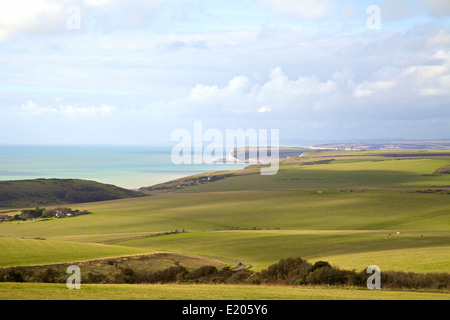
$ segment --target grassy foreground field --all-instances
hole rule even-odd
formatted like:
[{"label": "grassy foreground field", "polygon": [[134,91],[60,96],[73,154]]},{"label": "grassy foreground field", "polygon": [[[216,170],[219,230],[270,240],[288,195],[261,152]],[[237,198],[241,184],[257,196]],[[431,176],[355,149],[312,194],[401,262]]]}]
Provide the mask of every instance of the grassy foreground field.
[{"label": "grassy foreground field", "polygon": [[[212,260],[242,262],[256,271],[263,269],[283,258],[300,257],[311,262],[324,260],[339,268],[362,270],[375,263],[383,271],[392,270],[408,272],[450,272],[450,176],[446,169],[450,163],[450,152],[400,151],[391,152],[319,152],[282,160],[279,173],[274,176],[261,176],[256,165],[212,182],[180,187],[175,183],[170,183],[170,192],[150,192],[150,196],[144,197],[71,205],[72,209],[89,210],[93,214],[71,218],[1,223],[0,228],[0,267],[62,263],[159,252],[180,253],[203,256],[205,264]],[[338,289],[323,288],[332,292],[330,298],[345,298]],[[349,297],[362,298],[360,291],[343,290]],[[39,285],[25,286],[21,289],[38,290]],[[85,286],[96,292],[102,297],[96,286]],[[282,291],[288,300],[291,293]],[[135,293],[130,292],[128,298],[135,298]],[[435,293],[430,293],[429,298],[438,297]],[[242,290],[254,290],[245,285]],[[318,298],[323,293],[316,291]],[[8,288],[15,285],[2,285]]]},{"label": "grassy foreground field", "polygon": [[165,236],[154,238],[145,238],[120,242],[119,245],[152,250],[175,251],[213,256],[228,257],[252,266],[252,270],[260,270],[283,258],[290,257],[301,257],[310,261],[324,260],[327,258],[341,268],[362,270],[373,264],[379,265],[382,270],[389,270],[419,272],[448,272],[450,264],[450,234],[429,232],[425,238],[421,238],[419,233],[413,232],[385,239],[386,232],[336,231],[284,231],[226,231],[189,233],[177,236]]},{"label": "grassy foreground field", "polygon": [[70,290],[63,284],[9,283],[0,283],[0,299],[5,300],[122,300],[450,300],[450,294],[438,292],[380,290],[357,289],[324,287],[302,287],[268,286],[228,285],[130,285],[123,284],[119,285],[98,285],[90,284],[82,285],[80,290]]},{"label": "grassy foreground field", "polygon": [[[446,271],[450,269],[450,257],[446,250],[450,241],[450,216],[448,212],[448,195],[437,193],[412,193],[402,190],[382,190],[358,192],[325,191],[322,195],[312,191],[270,191],[223,192],[187,194],[170,194],[144,198],[120,200],[80,205],[80,208],[89,208],[95,214],[66,219],[0,224],[2,255],[0,262],[1,266],[57,263],[114,256],[166,251],[184,252],[247,262],[257,269],[267,266],[284,257],[301,257],[307,259],[320,259],[324,257],[333,257],[339,267],[343,261],[346,268],[364,268],[369,256],[375,263],[378,258],[382,268],[407,271]],[[164,231],[186,230],[186,233],[151,236]],[[366,259],[346,259],[346,254],[356,257],[366,254]],[[390,254],[390,259],[382,257],[385,250],[401,254]],[[415,259],[419,251],[411,249],[421,249],[421,260]]]}]

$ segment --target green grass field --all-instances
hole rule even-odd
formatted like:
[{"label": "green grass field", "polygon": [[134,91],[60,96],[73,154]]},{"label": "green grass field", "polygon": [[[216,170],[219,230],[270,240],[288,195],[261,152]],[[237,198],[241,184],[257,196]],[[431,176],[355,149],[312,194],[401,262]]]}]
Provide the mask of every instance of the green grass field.
[{"label": "green grass field", "polygon": [[359,289],[318,287],[261,286],[217,285],[129,285],[125,284],[117,285],[82,285],[80,290],[70,290],[63,284],[10,283],[0,283],[0,295],[1,299],[17,300],[450,300],[450,294],[441,292],[405,291]]},{"label": "green grass field", "polygon": [[65,241],[28,239],[12,238],[0,238],[0,250],[2,253],[1,258],[0,267],[13,266],[49,264],[53,264],[57,263],[83,261],[98,258],[114,257],[116,256],[140,254],[146,251],[136,248],[113,246],[106,246],[92,243],[81,243]]},{"label": "green grass field", "polygon": [[[39,264],[51,262],[54,257],[46,257],[47,253],[57,252],[59,259],[77,260],[86,252],[90,252],[89,259],[121,252],[127,254],[160,251],[173,251],[240,259],[257,266],[265,267],[283,257],[296,256],[308,258],[365,252],[417,248],[435,249],[450,244],[450,218],[447,201],[449,195],[432,193],[410,193],[406,191],[376,191],[351,192],[331,191],[320,194],[309,191],[273,191],[219,192],[212,195],[203,193],[189,194],[172,194],[88,204],[79,207],[91,209],[95,214],[73,218],[38,222],[5,223],[0,226],[2,236],[35,238],[43,236],[46,240],[0,238],[3,247],[2,266],[30,264],[29,260]],[[164,231],[172,231],[176,229],[189,231],[187,233],[153,237],[145,236]],[[444,256],[447,262],[434,267],[430,266],[429,271],[442,271],[450,269],[448,256]],[[423,270],[420,260],[402,267],[406,271]],[[79,250],[74,250],[75,243],[80,243]],[[246,230],[255,228],[280,230]],[[223,230],[232,227],[240,230]],[[363,267],[355,263],[354,268]],[[393,236],[385,239],[390,232]],[[90,244],[108,244],[103,246]],[[402,232],[398,237],[395,232]]]},{"label": "green grass field", "polygon": [[[139,239],[119,242],[120,245],[143,248],[194,253],[210,256],[218,256],[231,258],[251,265],[255,271],[267,267],[280,259],[288,257],[301,257],[310,261],[324,260],[328,256],[335,256],[332,260],[337,266],[352,269],[363,270],[374,263],[384,270],[411,271],[417,272],[432,271],[440,271],[444,272],[450,270],[450,233],[427,232],[425,237],[421,238],[419,232],[408,232],[385,239],[387,233],[383,231],[371,232],[348,231],[324,232],[311,230],[307,232],[282,230],[284,231],[229,231],[189,233],[181,235]],[[358,257],[358,254],[366,254],[365,259],[346,259],[349,255]],[[387,258],[384,251],[397,252]],[[422,254],[421,259],[417,260],[418,253]]]},{"label": "green grass field", "polygon": [[429,230],[450,231],[450,218],[448,214],[448,204],[449,194],[435,193],[419,193],[409,190],[364,190],[351,192],[347,190],[328,190],[319,195],[315,190],[277,190],[272,191],[219,192],[211,193],[179,194],[167,194],[142,198],[110,201],[77,205],[76,208],[92,210],[93,214],[71,218],[47,221],[15,222],[0,224],[0,231],[3,236],[26,237],[39,237],[86,242],[104,242],[110,239],[125,238],[166,231],[179,230],[195,231],[223,229],[228,227],[251,228],[276,228],[292,230]]},{"label": "green grass field", "polygon": [[431,175],[439,168],[448,164],[449,160],[433,159],[374,160],[358,159],[332,160],[330,164],[304,165],[300,161],[292,162],[285,166],[281,165],[279,172],[272,176],[262,176],[257,171],[251,175],[238,175],[211,183],[183,189],[177,192],[201,192],[247,190],[308,189],[372,189],[376,188],[441,187],[450,187],[448,175]]},{"label": "green grass field", "polygon": [[[283,258],[298,257],[312,261],[325,260],[340,268],[362,270],[373,264],[379,265],[382,270],[421,272],[450,272],[450,174],[434,174],[440,168],[450,164],[450,155],[433,152],[404,152],[401,156],[396,152],[319,152],[281,161],[280,172],[274,176],[260,176],[255,165],[224,179],[164,193],[150,193],[150,197],[144,197],[71,205],[72,209],[89,210],[94,214],[76,217],[43,221],[11,222],[0,224],[0,267],[60,263],[156,252],[175,252],[243,262],[255,270],[265,268]],[[176,230],[186,232],[166,235],[157,234]]]}]

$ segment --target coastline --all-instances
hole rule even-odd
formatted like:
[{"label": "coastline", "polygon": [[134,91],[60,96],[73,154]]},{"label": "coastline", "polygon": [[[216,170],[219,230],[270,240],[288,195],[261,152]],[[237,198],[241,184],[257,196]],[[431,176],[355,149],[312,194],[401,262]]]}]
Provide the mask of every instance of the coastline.
[{"label": "coastline", "polygon": [[[77,179],[90,180],[112,185],[131,190],[153,186],[196,175],[222,171],[240,170],[250,165],[269,163],[270,158],[250,158],[249,147],[245,148],[243,161],[238,159],[237,150],[243,148],[236,148],[231,151],[226,158],[213,160],[211,164],[186,164],[176,165],[171,160],[172,146],[167,145],[147,146],[91,146],[69,145],[65,146],[55,145],[1,145],[0,150],[0,181],[26,180],[43,178],[48,179]],[[449,150],[450,142],[446,141],[415,141],[384,144],[376,143],[345,143],[309,146],[310,147],[279,147],[279,159],[300,155],[304,152],[324,152],[334,150],[360,152],[372,150],[389,150],[393,152],[401,148],[423,151],[432,144],[434,151],[441,150]]]},{"label": "coastline", "polygon": [[42,179],[78,179],[89,180],[112,185],[131,190],[163,183],[201,173],[240,169],[246,167],[248,163],[221,163],[193,165],[176,165],[172,163],[170,155],[172,147],[168,146],[66,146],[29,146],[12,145],[0,147],[0,181],[8,181]]}]

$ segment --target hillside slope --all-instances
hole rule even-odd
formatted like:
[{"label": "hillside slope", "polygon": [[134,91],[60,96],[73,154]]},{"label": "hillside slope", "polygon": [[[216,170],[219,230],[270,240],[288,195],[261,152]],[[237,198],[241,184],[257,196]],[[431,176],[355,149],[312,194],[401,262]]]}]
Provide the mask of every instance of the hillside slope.
[{"label": "hillside slope", "polygon": [[93,181],[74,179],[37,179],[33,180],[0,181],[0,208],[16,208],[77,203],[92,202],[146,196],[142,193],[125,189],[112,185],[104,184]]},{"label": "hillside slope", "polygon": [[304,152],[299,156],[280,157],[279,168],[277,175],[261,175],[260,170],[263,165],[250,165],[244,169],[231,171],[215,172],[183,178],[153,186],[139,189],[140,191],[152,193],[159,192],[187,192],[191,193],[200,192],[227,191],[260,190],[311,190],[334,189],[364,189],[397,188],[437,188],[448,189],[450,185],[450,178],[448,174],[450,162],[450,151],[432,150],[379,150],[361,151],[320,151]]}]

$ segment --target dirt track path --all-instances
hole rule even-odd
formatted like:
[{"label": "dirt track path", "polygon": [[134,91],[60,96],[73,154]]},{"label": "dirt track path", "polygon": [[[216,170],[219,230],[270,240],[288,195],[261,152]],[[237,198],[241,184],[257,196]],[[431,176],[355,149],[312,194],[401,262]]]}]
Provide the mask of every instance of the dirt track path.
[{"label": "dirt track path", "polygon": [[231,262],[237,265],[237,267],[233,268],[232,271],[237,271],[242,270],[247,268],[248,267],[244,264],[238,261],[229,260],[227,259],[222,259],[230,262]]},{"label": "dirt track path", "polygon": [[237,263],[238,265],[237,267],[232,269],[234,271],[242,270],[247,268],[247,266],[239,262]]}]

